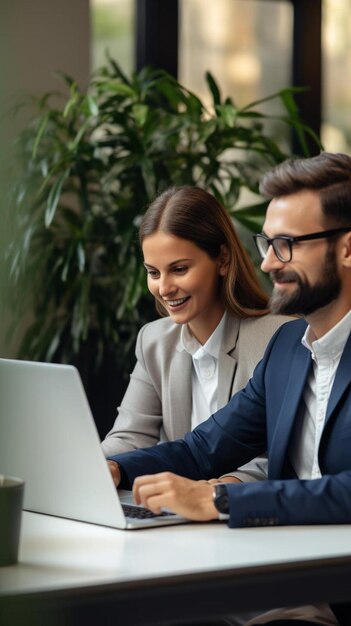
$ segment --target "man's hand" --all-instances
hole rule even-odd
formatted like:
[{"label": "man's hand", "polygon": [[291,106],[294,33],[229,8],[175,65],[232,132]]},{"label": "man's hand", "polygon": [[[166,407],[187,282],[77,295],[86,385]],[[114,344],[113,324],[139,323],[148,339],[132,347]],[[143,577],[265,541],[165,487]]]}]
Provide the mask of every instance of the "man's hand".
[{"label": "man's hand", "polygon": [[121,476],[118,464],[114,461],[108,460],[107,463],[113,479],[114,484],[118,487],[121,479]]},{"label": "man's hand", "polygon": [[133,487],[133,492],[134,498],[137,504],[141,504],[149,509],[156,514],[160,513],[162,508],[166,508],[191,520],[198,521],[206,521],[218,519],[218,512],[215,507],[213,501],[213,486],[205,481],[195,481],[181,477],[169,472],[164,472],[158,474],[141,476],[135,479]]}]

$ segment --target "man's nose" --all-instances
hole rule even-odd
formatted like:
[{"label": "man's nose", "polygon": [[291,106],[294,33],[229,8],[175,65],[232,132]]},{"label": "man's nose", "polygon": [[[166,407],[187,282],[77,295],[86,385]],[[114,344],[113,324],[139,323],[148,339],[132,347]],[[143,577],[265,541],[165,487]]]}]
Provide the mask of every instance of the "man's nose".
[{"label": "man's nose", "polygon": [[265,257],[262,261],[260,266],[262,271],[266,273],[270,273],[270,272],[275,270],[280,269],[286,264],[279,260],[275,253],[272,244],[268,248],[267,253]]}]

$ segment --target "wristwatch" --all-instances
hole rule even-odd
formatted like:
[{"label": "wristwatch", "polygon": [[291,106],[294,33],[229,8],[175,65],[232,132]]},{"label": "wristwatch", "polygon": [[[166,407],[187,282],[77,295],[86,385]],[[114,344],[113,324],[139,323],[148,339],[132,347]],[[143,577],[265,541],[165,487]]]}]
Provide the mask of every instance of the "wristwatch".
[{"label": "wristwatch", "polygon": [[213,501],[216,508],[219,514],[219,520],[223,521],[229,519],[229,513],[230,509],[229,504],[229,497],[227,489],[224,483],[218,483],[213,486]]}]

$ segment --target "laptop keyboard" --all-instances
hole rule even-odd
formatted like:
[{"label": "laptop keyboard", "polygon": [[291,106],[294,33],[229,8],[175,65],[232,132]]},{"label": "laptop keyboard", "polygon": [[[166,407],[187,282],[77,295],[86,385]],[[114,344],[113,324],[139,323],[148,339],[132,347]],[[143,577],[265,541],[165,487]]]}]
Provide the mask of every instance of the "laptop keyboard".
[{"label": "laptop keyboard", "polygon": [[161,513],[155,514],[151,511],[145,508],[131,505],[122,504],[123,511],[126,517],[137,519],[146,519],[158,517],[169,516],[175,515],[175,513],[162,511]]}]

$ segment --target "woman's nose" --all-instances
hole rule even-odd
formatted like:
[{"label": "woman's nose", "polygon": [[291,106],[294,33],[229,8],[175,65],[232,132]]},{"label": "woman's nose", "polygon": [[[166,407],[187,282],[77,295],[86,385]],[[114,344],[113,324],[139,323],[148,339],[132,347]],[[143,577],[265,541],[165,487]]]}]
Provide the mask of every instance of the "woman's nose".
[{"label": "woman's nose", "polygon": [[168,295],[174,291],[174,287],[173,282],[170,276],[168,275],[161,275],[159,281],[159,287],[158,285],[159,294],[163,297],[167,296]]}]

